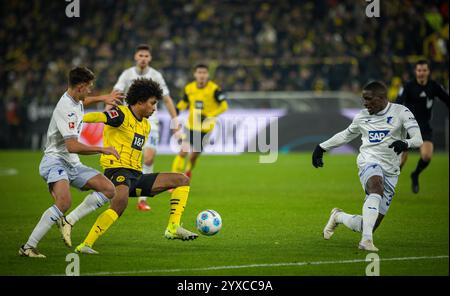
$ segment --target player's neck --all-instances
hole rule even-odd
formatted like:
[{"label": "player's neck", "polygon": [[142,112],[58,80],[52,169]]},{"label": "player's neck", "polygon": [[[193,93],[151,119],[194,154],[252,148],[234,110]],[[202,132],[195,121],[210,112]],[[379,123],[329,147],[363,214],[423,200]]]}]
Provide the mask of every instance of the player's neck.
[{"label": "player's neck", "polygon": [[149,68],[148,66],[147,66],[143,68],[141,68],[141,67],[137,65],[135,68],[137,73],[140,75],[144,75],[148,72]]},{"label": "player's neck", "polygon": [[69,88],[67,91],[67,93],[74,101],[78,103],[81,99],[82,98],[79,98],[76,94],[76,93],[73,89]]},{"label": "player's neck", "polygon": [[427,84],[428,83],[428,79],[421,80],[417,79],[416,80],[418,84],[423,86]]},{"label": "player's neck", "polygon": [[139,113],[135,105],[129,105],[129,107],[132,113],[137,120],[140,121],[143,119],[143,116],[139,114]]},{"label": "player's neck", "polygon": [[205,87],[206,87],[206,86],[208,83],[208,81],[207,81],[204,83],[197,82],[196,84],[197,88],[201,89]]}]

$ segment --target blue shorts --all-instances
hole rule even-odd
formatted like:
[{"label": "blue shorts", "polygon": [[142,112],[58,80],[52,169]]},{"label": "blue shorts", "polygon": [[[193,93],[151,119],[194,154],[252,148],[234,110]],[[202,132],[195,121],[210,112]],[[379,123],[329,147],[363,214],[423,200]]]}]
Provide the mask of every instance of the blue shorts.
[{"label": "blue shorts", "polygon": [[373,163],[367,165],[359,171],[360,182],[361,182],[363,188],[366,193],[366,199],[368,195],[366,188],[366,184],[370,177],[375,176],[381,176],[383,179],[384,190],[381,202],[379,208],[379,214],[386,215],[392,201],[393,197],[395,193],[395,187],[398,181],[398,176],[386,176],[380,165]]},{"label": "blue shorts", "polygon": [[75,166],[73,166],[64,160],[60,158],[56,158],[45,154],[41,161],[39,168],[40,175],[44,178],[49,185],[56,182],[61,180],[65,180],[69,181],[72,186],[81,190],[90,179],[101,173],[98,171],[82,164],[81,163]]}]

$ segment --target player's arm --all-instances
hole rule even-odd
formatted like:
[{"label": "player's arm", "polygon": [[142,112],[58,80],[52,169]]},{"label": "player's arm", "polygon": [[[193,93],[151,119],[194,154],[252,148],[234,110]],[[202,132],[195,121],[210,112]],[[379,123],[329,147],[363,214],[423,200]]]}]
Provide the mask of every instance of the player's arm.
[{"label": "player's arm", "polygon": [[123,100],[125,97],[121,91],[117,90],[113,90],[110,94],[107,94],[98,96],[94,96],[86,97],[83,102],[83,105],[87,106],[90,105],[102,102],[106,105],[112,106],[115,107],[121,104],[122,104]]},{"label": "player's arm", "polygon": [[69,137],[64,139],[66,147],[69,153],[74,153],[82,155],[103,154],[110,155],[114,155],[119,161],[120,157],[120,156],[114,147],[103,147],[86,145],[78,141],[77,138],[73,137]]},{"label": "player's arm", "polygon": [[123,123],[125,116],[123,112],[118,108],[113,109],[102,112],[92,112],[84,114],[83,118],[83,122],[90,123],[103,123],[114,127],[118,127]]},{"label": "player's arm", "polygon": [[392,148],[397,154],[399,154],[411,148],[419,148],[423,144],[423,140],[421,134],[419,126],[414,116],[411,111],[406,107],[400,114],[400,118],[403,123],[403,127],[408,133],[410,138],[402,140],[397,140],[390,144],[388,148]]},{"label": "player's arm", "polygon": [[312,156],[312,162],[313,166],[317,168],[319,167],[323,167],[323,153],[333,148],[338,147],[344,144],[348,143],[360,135],[360,131],[356,123],[356,118],[347,129],[336,134],[328,140],[317,145],[314,150]]},{"label": "player's arm", "polygon": [[176,108],[170,95],[165,95],[167,96],[163,96],[163,101],[172,119],[170,128],[175,132],[179,130],[180,128],[178,121]]},{"label": "player's arm", "polygon": [[176,108],[179,110],[184,110],[188,108],[189,106],[189,102],[188,97],[185,91],[183,97],[179,102],[178,101]]},{"label": "player's arm", "polygon": [[228,105],[227,101],[226,96],[220,89],[216,89],[215,94],[214,92],[214,97],[219,104],[219,107],[215,110],[210,113],[210,117],[215,117],[226,111],[228,109]]},{"label": "player's arm", "polygon": [[442,85],[436,83],[436,89],[437,97],[446,104],[447,108],[449,107],[449,95]]}]

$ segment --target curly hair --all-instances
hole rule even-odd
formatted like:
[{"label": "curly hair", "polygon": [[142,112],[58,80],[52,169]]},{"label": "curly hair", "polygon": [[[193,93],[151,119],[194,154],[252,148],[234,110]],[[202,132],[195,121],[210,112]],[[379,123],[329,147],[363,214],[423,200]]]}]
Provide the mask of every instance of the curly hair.
[{"label": "curly hair", "polygon": [[134,105],[139,102],[143,102],[147,101],[151,97],[155,97],[158,101],[162,99],[162,89],[158,83],[150,79],[143,78],[139,78],[134,81],[130,87],[126,96],[126,100],[129,105]]}]

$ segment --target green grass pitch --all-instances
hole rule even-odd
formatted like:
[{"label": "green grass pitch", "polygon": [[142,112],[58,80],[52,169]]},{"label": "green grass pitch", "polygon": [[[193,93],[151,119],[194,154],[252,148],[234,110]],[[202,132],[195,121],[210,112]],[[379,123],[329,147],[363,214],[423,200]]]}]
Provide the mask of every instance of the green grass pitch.
[{"label": "green grass pitch", "polygon": [[[163,236],[169,212],[169,193],[164,193],[149,200],[153,210],[145,213],[136,211],[136,199],[131,199],[123,216],[96,243],[95,247],[101,254],[97,256],[80,256],[80,275],[345,275],[365,275],[366,253],[357,249],[360,235],[340,226],[330,241],[323,240],[321,232],[333,207],[340,207],[349,213],[360,213],[363,200],[363,192],[358,179],[354,155],[326,155],[324,169],[313,169],[309,153],[280,155],[275,164],[259,164],[257,154],[247,154],[236,156],[202,156],[193,175],[190,197],[182,219],[186,228],[195,230],[195,217],[203,209],[215,209],[223,217],[223,229],[214,237],[201,236],[195,241],[168,241]],[[375,245],[380,248],[380,275],[449,275],[449,262],[448,154],[436,154],[429,167],[421,176],[421,191],[418,195],[411,194],[409,174],[418,161],[418,154],[411,154],[397,186],[397,191],[388,214],[375,234]],[[36,152],[0,151],[1,198],[0,215],[1,226],[0,239],[0,275],[64,275],[67,264],[66,255],[72,252],[61,241],[57,228],[53,227],[40,243],[39,249],[48,259],[42,260],[18,257],[19,246],[24,243],[45,209],[51,205],[52,201],[45,184],[37,172],[42,153]],[[74,245],[83,240],[102,208],[79,222],[73,230],[72,238]],[[172,156],[157,156],[155,167],[159,171],[169,171]],[[86,194],[73,189],[73,208],[81,202]],[[85,164],[98,168],[98,156],[81,157]],[[18,172],[14,175],[7,174],[11,168]]]}]

